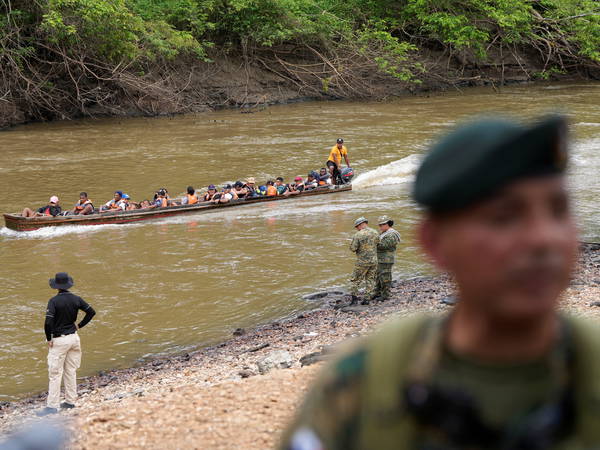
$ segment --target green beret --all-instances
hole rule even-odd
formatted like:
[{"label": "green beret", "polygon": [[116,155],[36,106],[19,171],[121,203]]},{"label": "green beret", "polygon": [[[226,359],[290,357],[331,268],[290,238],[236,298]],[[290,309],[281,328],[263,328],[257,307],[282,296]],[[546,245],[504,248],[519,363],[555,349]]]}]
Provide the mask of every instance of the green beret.
[{"label": "green beret", "polygon": [[413,197],[416,202],[432,211],[440,212],[460,209],[491,196],[499,189],[516,180],[524,177],[563,173],[566,169],[567,155],[566,146],[567,124],[563,116],[550,116],[531,126],[524,126],[513,121],[505,119],[485,119],[469,123],[458,127],[433,145],[418,169],[413,189]]}]

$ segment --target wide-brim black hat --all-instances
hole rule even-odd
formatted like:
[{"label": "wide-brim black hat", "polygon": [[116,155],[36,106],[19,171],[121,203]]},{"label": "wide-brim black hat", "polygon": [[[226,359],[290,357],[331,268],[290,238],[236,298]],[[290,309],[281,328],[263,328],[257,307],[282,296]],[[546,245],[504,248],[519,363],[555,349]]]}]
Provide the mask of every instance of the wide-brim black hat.
[{"label": "wide-brim black hat", "polygon": [[73,278],[69,276],[67,272],[60,272],[62,273],[57,273],[53,279],[49,279],[49,284],[52,289],[67,289],[71,288],[74,284]]}]

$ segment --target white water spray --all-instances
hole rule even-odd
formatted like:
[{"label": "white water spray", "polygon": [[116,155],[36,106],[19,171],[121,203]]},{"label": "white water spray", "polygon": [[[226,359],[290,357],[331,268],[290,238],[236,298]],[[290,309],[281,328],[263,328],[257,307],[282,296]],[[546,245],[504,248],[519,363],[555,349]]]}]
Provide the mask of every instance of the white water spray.
[{"label": "white water spray", "polygon": [[413,154],[404,158],[387,164],[367,172],[361,174],[352,182],[353,188],[363,188],[373,186],[396,185],[406,183],[412,181],[415,172],[419,164],[421,156],[418,154]]}]

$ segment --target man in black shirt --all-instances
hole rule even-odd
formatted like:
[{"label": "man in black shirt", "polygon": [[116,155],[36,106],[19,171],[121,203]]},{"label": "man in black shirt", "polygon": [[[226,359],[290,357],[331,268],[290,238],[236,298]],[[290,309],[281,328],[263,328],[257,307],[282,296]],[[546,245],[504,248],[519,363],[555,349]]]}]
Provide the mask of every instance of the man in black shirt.
[{"label": "man in black shirt", "polygon": [[[64,408],[75,408],[74,402],[77,396],[76,370],[79,368],[81,360],[81,350],[80,341],[77,331],[88,323],[95,314],[94,309],[81,298],[67,291],[74,285],[73,278],[64,272],[56,274],[55,278],[49,280],[50,287],[59,291],[57,295],[50,299],[48,303],[44,328],[49,349],[48,358],[49,382],[49,388],[46,408],[37,413],[40,417],[57,412],[59,407]],[[65,402],[60,405],[60,388],[64,377]],[[79,310],[85,311],[85,316],[80,323],[76,325],[77,315]]]},{"label": "man in black shirt", "polygon": [[59,200],[57,196],[52,196],[50,199],[48,204],[39,208],[35,211],[29,208],[25,208],[22,212],[22,216],[28,218],[32,217],[47,216],[51,216],[55,217],[61,213],[61,208],[59,205]]}]

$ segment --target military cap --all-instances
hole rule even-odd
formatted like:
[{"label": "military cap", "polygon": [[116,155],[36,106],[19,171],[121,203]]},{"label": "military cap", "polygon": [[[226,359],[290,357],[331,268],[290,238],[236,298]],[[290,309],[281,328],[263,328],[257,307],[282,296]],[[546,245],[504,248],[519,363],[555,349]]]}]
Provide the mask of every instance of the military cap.
[{"label": "military cap", "polygon": [[381,225],[386,224],[392,220],[389,216],[385,215],[381,216],[380,216],[378,220],[378,225]]},{"label": "military cap", "polygon": [[356,227],[363,223],[368,223],[368,219],[367,219],[364,217],[360,217],[354,221],[354,227]]},{"label": "military cap", "polygon": [[418,170],[413,188],[413,197],[416,202],[432,211],[448,211],[460,209],[487,198],[499,189],[515,180],[530,176],[562,173],[566,170],[567,156],[566,142],[567,126],[565,118],[561,116],[550,116],[530,126],[524,126],[512,120],[487,118],[460,126],[434,144],[422,162]]}]

